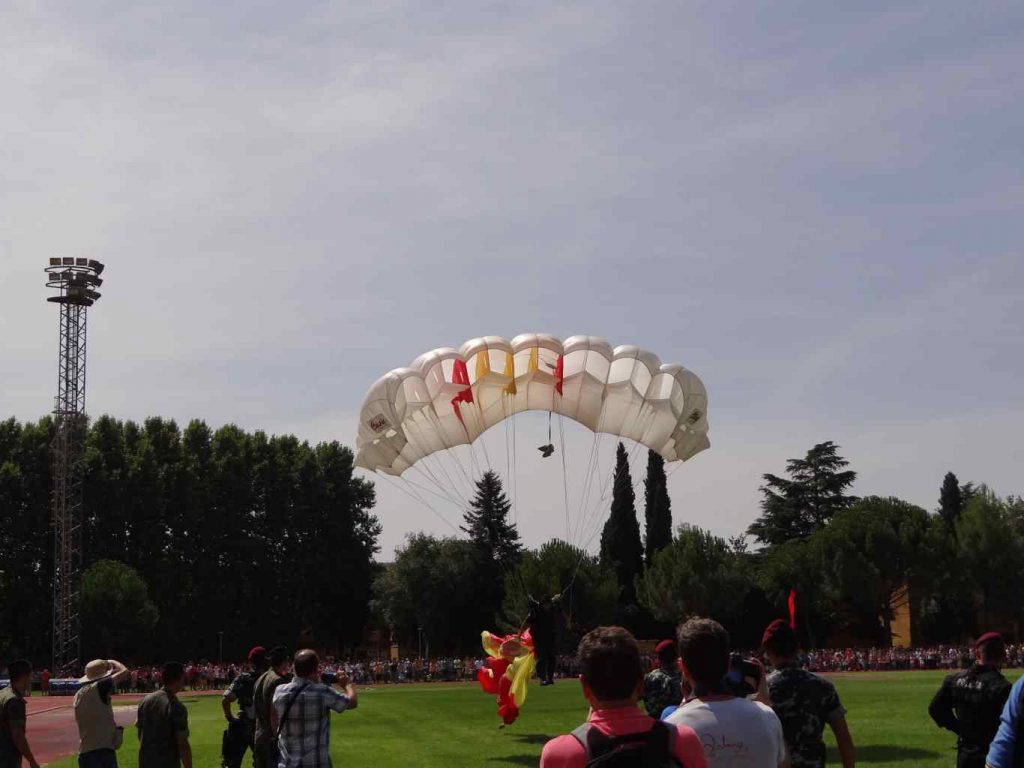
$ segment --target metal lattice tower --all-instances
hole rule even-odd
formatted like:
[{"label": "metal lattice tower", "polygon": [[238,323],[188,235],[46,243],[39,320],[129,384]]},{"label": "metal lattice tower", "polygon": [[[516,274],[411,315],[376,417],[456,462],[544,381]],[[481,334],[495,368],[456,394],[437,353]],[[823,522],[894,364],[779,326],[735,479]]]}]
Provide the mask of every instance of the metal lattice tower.
[{"label": "metal lattice tower", "polygon": [[80,661],[79,583],[82,561],[83,502],[81,462],[85,425],[87,311],[101,296],[96,290],[103,282],[99,277],[105,266],[94,260],[64,257],[50,259],[47,269],[47,286],[60,292],[47,300],[60,305],[58,385],[54,411],[54,435],[52,445],[51,505],[54,542],[52,668],[57,675],[74,672]]}]

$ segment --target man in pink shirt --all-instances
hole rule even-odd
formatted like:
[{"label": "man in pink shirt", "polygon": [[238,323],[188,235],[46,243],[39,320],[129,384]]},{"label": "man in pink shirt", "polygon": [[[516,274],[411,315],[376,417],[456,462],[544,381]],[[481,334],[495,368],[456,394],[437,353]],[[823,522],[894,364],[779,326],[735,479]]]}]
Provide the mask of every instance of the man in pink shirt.
[{"label": "man in pink shirt", "polygon": [[694,731],[686,726],[671,726],[651,718],[637,706],[642,692],[644,671],[637,642],[628,631],[620,627],[600,627],[585,635],[578,648],[583,695],[592,707],[587,722],[572,733],[554,738],[544,746],[540,763],[541,768],[585,768],[588,762],[610,752],[639,750],[643,755],[636,755],[644,765],[676,765],[688,768],[707,768],[704,750]]}]

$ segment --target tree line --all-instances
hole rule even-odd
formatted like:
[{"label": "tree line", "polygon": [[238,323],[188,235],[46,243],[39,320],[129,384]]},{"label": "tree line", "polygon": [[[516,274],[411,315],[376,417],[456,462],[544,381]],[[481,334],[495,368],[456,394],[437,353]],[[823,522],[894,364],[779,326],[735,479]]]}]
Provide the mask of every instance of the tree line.
[{"label": "tree line", "polygon": [[[730,629],[739,645],[754,646],[765,623],[783,614],[789,592],[796,591],[801,632],[808,647],[830,644],[887,644],[892,638],[895,603],[908,600],[915,643],[959,641],[991,625],[1012,631],[1024,611],[1018,564],[1024,551],[1024,502],[946,475],[933,512],[893,497],[857,498],[849,493],[857,475],[829,441],[788,462],[784,475],[765,474],[759,515],[744,535],[726,540],[691,525],[674,526],[663,459],[648,452],[641,515],[625,447],[617,448],[611,504],[596,555],[556,539],[532,550],[523,547],[499,475],[490,471],[479,478],[458,538],[411,533],[389,563],[377,563],[379,526],[372,483],[353,476],[353,453],[334,441],[313,446],[296,438],[191,422],[182,430],[172,421],[153,417],[140,424],[103,417],[86,426],[83,461],[85,574],[82,582],[83,652],[86,657],[120,655],[136,661],[214,657],[238,658],[252,641],[309,644],[343,653],[397,641],[404,652],[477,653],[481,629],[513,631],[522,627],[531,599],[561,596],[561,646],[568,651],[582,632],[600,623],[618,622],[646,637],[663,636],[677,620],[692,613],[716,617]],[[49,502],[51,419],[32,423],[0,422],[0,536],[6,552],[0,566],[0,657],[49,658],[52,549]]]},{"label": "tree line", "polygon": [[[765,624],[786,614],[789,593],[795,592],[799,629],[806,647],[833,645],[889,645],[896,638],[893,623],[898,606],[906,606],[914,644],[961,642],[993,626],[1014,635],[1024,609],[1019,563],[1024,552],[1024,501],[1017,497],[1000,498],[984,485],[961,484],[951,471],[943,479],[937,508],[931,512],[896,497],[857,497],[848,493],[857,477],[834,443],[825,441],[787,463],[785,475],[765,474],[759,515],[744,534],[727,540],[689,524],[673,527],[663,459],[650,451],[644,483],[643,532],[626,450],[618,445],[611,506],[603,531],[599,555],[590,555],[557,538],[532,551],[520,550],[516,528],[508,524],[509,506],[494,475],[484,476],[467,515],[469,540],[413,534],[378,578],[374,589],[376,622],[391,629],[403,644],[418,644],[453,653],[474,648],[481,627],[517,630],[528,611],[528,599],[562,593],[565,620],[560,641],[563,650],[571,649],[582,632],[599,623],[619,622],[645,637],[664,636],[679,619],[691,615],[713,616],[728,627],[738,646],[755,647]],[[493,573],[503,573],[501,592],[493,590]]]},{"label": "tree line", "polygon": [[[82,532],[85,574],[82,583],[83,654],[87,657],[121,654],[139,661],[169,658],[215,658],[222,644],[225,658],[239,658],[253,641],[307,643],[324,647],[351,647],[360,643],[367,622],[380,525],[372,513],[375,497],[372,484],[354,477],[352,451],[334,441],[313,446],[292,436],[273,436],[225,425],[215,431],[199,420],[181,429],[172,421],[153,417],[140,424],[102,416],[89,425],[83,438],[84,526]],[[0,541],[4,541],[4,558],[0,567],[0,657],[25,656],[41,661],[49,659],[53,552],[49,499],[51,418],[34,423],[0,422]]]}]

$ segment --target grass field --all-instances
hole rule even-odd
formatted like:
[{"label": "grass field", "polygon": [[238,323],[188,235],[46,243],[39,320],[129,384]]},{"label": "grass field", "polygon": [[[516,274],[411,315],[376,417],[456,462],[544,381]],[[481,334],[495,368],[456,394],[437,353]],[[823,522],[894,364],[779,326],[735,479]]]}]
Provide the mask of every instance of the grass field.
[{"label": "grass field", "polygon": [[[521,717],[514,726],[499,731],[492,700],[472,684],[391,686],[361,691],[359,709],[333,718],[332,755],[336,766],[459,768],[473,766],[537,766],[543,743],[552,736],[569,731],[585,719],[587,709],[576,682],[569,679],[549,688],[534,687]],[[955,737],[935,727],[927,716],[927,704],[942,679],[942,673],[910,672],[906,673],[863,673],[833,677],[845,707],[858,752],[858,764],[887,768],[948,768],[955,764]],[[189,708],[195,768],[214,768],[219,765],[220,739],[224,724],[217,697],[182,697]],[[128,732],[118,757],[121,768],[136,768],[137,741],[134,732]],[[71,768],[77,763],[70,757],[54,765]],[[830,748],[829,765],[838,765],[835,750]],[[1016,680],[1018,671],[1007,676]]]}]

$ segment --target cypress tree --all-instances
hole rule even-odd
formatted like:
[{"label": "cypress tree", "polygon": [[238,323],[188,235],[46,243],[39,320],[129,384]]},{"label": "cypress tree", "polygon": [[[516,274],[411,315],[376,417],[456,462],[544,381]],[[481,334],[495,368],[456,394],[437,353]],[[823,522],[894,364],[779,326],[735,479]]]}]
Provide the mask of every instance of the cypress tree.
[{"label": "cypress tree", "polygon": [[625,605],[636,605],[635,579],[642,571],[644,553],[635,506],[635,494],[632,484],[627,455],[624,445],[620,442],[617,449],[612,501],[610,515],[602,531],[601,544],[601,562],[614,568],[619,583],[621,599]]},{"label": "cypress tree", "polygon": [[964,499],[958,479],[952,471],[946,473],[940,491],[938,512],[945,524],[948,533],[955,536],[955,525],[964,507]]},{"label": "cypress tree", "polygon": [[645,565],[650,565],[655,554],[670,544],[672,539],[672,523],[671,502],[667,489],[667,479],[664,468],[664,458],[654,450],[649,450],[645,485]]}]

